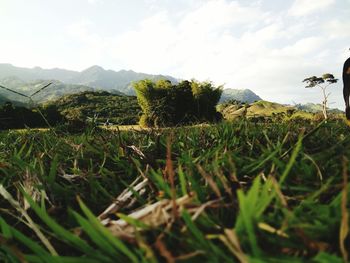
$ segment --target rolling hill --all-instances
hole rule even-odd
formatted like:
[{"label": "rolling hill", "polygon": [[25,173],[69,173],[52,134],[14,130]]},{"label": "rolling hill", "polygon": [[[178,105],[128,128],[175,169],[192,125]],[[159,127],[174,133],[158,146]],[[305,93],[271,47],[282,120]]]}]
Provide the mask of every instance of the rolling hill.
[{"label": "rolling hill", "polygon": [[[68,94],[74,94],[86,91],[93,91],[94,89],[90,87],[82,85],[66,84],[56,80],[38,80],[30,81],[26,82],[16,77],[8,77],[0,80],[0,84],[8,88],[21,93],[28,96],[32,94],[48,83],[52,83],[49,87],[41,92],[34,96],[33,95],[33,100],[38,103],[41,103],[45,101],[54,100]],[[0,88],[0,95],[5,97],[12,101],[16,101],[27,104],[29,101],[27,98]]]},{"label": "rolling hill", "polygon": [[[322,112],[323,106],[322,104],[308,103],[304,104],[298,104],[294,106],[297,108],[297,109],[312,113]],[[344,112],[338,109],[332,109],[328,108],[328,112],[333,113],[339,114]]]},{"label": "rolling hill", "polygon": [[112,94],[105,91],[94,92],[96,91],[86,91],[78,94],[66,95],[58,99],[44,104],[43,107],[48,107],[51,105],[57,107],[58,111],[68,120],[78,119],[83,121],[95,118],[97,122],[104,123],[108,120],[111,124],[126,125],[130,125],[137,124],[140,116],[141,109],[137,101],[136,97],[132,96],[120,95]]},{"label": "rolling hill", "polygon": [[1,94],[1,90],[0,92],[0,106],[4,105],[7,102],[9,102],[16,106],[26,106],[27,104],[27,103],[16,100],[13,100],[4,95]]},{"label": "rolling hill", "polygon": [[248,89],[241,89],[243,90],[238,89],[234,89],[226,88],[228,89],[224,89],[220,100],[221,103],[226,102],[231,100],[235,100],[241,102],[248,103],[252,103],[256,101],[262,100],[261,98],[252,91]]},{"label": "rolling hill", "polygon": [[296,108],[292,106],[284,105],[272,102],[264,101],[261,100],[250,104],[234,103],[236,104],[222,104],[218,106],[218,110],[222,113],[225,119],[229,120],[233,120],[244,115],[249,118],[254,117],[270,117],[275,116],[279,114],[298,116],[305,118],[311,118],[314,114],[303,111]]}]

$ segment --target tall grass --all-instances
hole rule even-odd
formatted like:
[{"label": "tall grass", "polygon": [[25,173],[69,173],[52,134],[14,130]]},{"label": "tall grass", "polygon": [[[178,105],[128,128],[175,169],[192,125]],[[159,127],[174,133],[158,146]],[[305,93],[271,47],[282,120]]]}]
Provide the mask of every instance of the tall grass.
[{"label": "tall grass", "polygon": [[[170,130],[112,131],[93,130],[82,134],[58,136],[50,131],[5,132],[0,134],[0,203],[0,259],[7,262],[190,262],[347,262],[350,244],[348,233],[349,186],[348,181],[349,164],[346,160],[350,155],[349,128],[340,122],[331,122],[319,124],[291,122],[279,123],[255,123],[243,120],[232,123],[224,123],[212,126],[179,128]],[[98,217],[112,203],[111,209]]]}]

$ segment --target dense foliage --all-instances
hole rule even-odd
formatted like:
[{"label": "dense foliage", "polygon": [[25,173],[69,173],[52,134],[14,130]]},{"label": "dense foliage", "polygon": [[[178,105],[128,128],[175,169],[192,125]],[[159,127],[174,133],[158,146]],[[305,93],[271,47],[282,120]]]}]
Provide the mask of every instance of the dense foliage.
[{"label": "dense foliage", "polygon": [[136,96],[115,95],[107,92],[92,92],[90,91],[77,94],[67,95],[55,101],[44,104],[47,106],[56,106],[61,114],[68,120],[77,120],[84,121],[93,119],[98,123],[106,123],[108,119],[109,124],[128,125],[137,124],[141,110],[137,102]]},{"label": "dense foliage", "polygon": [[[255,123],[243,119],[236,122],[186,128],[119,132],[91,130],[79,135],[56,136],[52,131],[20,133],[13,131],[0,134],[0,195],[6,198],[0,198],[0,261],[7,262],[172,262],[178,261],[191,262],[345,262],[349,251],[348,221],[350,188],[348,183],[350,148],[349,128],[341,122],[316,123],[310,122],[297,122]],[[125,197],[116,202],[117,209],[107,213],[103,220],[94,216],[101,213],[123,192]],[[130,213],[135,210],[143,212],[143,217],[131,217]],[[167,205],[162,208],[154,208],[159,202]],[[141,188],[139,182],[145,182]]]},{"label": "dense foliage", "polygon": [[220,114],[216,111],[216,106],[220,99],[222,92],[222,87],[214,87],[210,82],[184,81],[174,85],[170,81],[162,80],[155,82],[146,79],[133,84],[136,92],[138,101],[143,111],[143,115],[140,120],[141,126],[153,127],[154,126],[171,126],[181,124],[186,124],[196,122],[210,122],[220,120],[221,118]]},{"label": "dense foliage", "polygon": [[6,102],[4,105],[0,106],[0,130],[7,129],[16,129],[29,127],[30,128],[43,127],[54,126],[64,121],[63,116],[59,113],[57,108],[53,105],[49,105],[35,109],[29,109],[25,107],[18,106],[14,106],[11,102]]}]

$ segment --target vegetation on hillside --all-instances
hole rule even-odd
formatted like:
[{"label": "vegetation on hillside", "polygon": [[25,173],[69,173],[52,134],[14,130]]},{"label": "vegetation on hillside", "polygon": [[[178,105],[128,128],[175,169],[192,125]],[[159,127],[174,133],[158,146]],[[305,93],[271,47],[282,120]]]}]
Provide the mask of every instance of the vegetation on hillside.
[{"label": "vegetation on hillside", "polygon": [[68,120],[79,120],[84,121],[93,119],[96,123],[106,123],[107,121],[111,124],[122,125],[129,125],[136,124],[139,120],[141,109],[137,102],[136,96],[115,95],[107,92],[100,91],[102,92],[82,92],[82,93],[64,96],[57,100],[43,104],[47,106],[55,106],[62,115]]},{"label": "vegetation on hillside", "polygon": [[252,91],[248,89],[235,89],[225,88],[227,89],[223,89],[223,92],[220,99],[220,103],[225,103],[229,101],[234,100],[239,101],[243,103],[252,103],[256,101],[262,100],[259,96]]},{"label": "vegetation on hillside", "polygon": [[[314,104],[307,104],[303,105],[299,104],[294,106],[286,105],[265,101],[258,101],[250,104],[244,103],[237,101],[228,101],[217,106],[218,111],[222,113],[224,119],[229,120],[233,120],[244,117],[245,118],[266,120],[270,120],[270,121],[298,119],[303,120],[322,119],[323,115],[322,111],[323,109],[322,105]],[[343,112],[337,109],[329,109],[328,112],[329,118],[334,119],[343,119]]]},{"label": "vegetation on hillside", "polygon": [[[286,106],[276,103],[261,100],[253,103],[249,104],[242,103],[238,101],[231,101],[218,105],[218,109],[223,115],[225,119],[229,120],[233,120],[237,118],[244,117],[250,118],[263,117],[277,117],[286,116],[290,117],[296,112],[296,108],[290,106]],[[309,114],[311,118],[314,115]],[[309,116],[305,116],[306,118]]]},{"label": "vegetation on hillside", "polygon": [[12,132],[0,133],[0,172],[1,176],[0,189],[0,258],[6,262],[154,262],[160,261],[209,262],[341,262],[346,261],[350,245],[348,230],[349,193],[350,189],[348,182],[350,147],[348,127],[341,122],[316,123],[308,122],[255,123],[243,119],[232,123],[223,123],[211,126],[152,131],[135,131],[121,132],[101,131],[97,133],[92,130],[79,135],[69,135],[57,137],[54,133],[29,131],[25,133]]},{"label": "vegetation on hillside", "polygon": [[35,128],[54,126],[63,122],[65,120],[54,105],[47,106],[34,109],[30,109],[26,107],[13,105],[11,102],[7,102],[0,107],[0,130],[9,129]]},{"label": "vegetation on hillside", "polygon": [[172,126],[182,124],[186,124],[198,122],[211,122],[220,120],[221,116],[216,110],[216,106],[219,101],[222,91],[222,87],[214,87],[210,82],[184,81],[174,85],[170,81],[162,80],[155,82],[148,80],[142,80],[133,84],[136,92],[138,101],[143,112],[143,114],[140,120],[140,125],[147,127],[157,127]]},{"label": "vegetation on hillside", "polygon": [[[323,111],[323,105],[321,104],[309,103],[305,103],[307,104],[296,104],[293,106],[299,110],[301,110],[307,112],[314,113],[318,113]],[[343,114],[344,112],[338,109],[327,108],[327,112],[331,114]]]}]

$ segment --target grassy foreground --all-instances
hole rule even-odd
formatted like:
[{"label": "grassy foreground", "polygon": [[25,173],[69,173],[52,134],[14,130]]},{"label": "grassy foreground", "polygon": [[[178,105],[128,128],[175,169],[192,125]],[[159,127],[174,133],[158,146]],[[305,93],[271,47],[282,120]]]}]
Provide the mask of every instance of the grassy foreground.
[{"label": "grassy foreground", "polygon": [[211,262],[347,262],[350,253],[349,222],[349,188],[348,180],[350,149],[349,128],[341,122],[317,123],[301,122],[255,123],[243,120],[207,127],[181,128],[162,130],[132,131],[90,130],[80,135],[56,134],[51,131],[2,132],[0,138],[0,262]]}]

